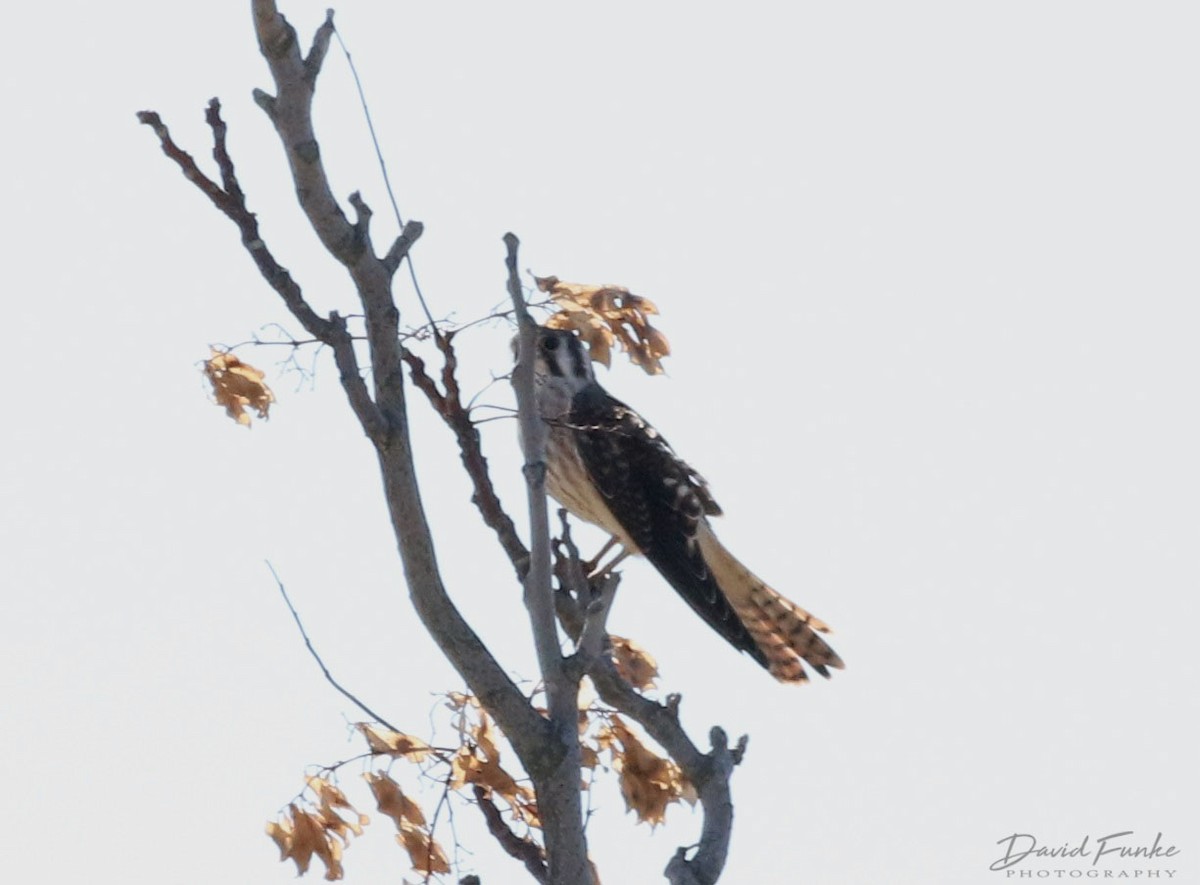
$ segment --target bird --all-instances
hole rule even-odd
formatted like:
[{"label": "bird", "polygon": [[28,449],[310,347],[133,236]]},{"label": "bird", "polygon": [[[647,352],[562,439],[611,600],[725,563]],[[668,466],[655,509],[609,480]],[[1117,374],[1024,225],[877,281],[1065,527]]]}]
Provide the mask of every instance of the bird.
[{"label": "bird", "polygon": [[809,682],[807,667],[828,679],[830,668],[843,669],[843,661],[819,634],[831,632],[828,625],[770,587],[727,550],[714,533],[709,518],[723,515],[704,478],[677,455],[664,437],[637,412],[609,394],[596,380],[584,342],[570,330],[538,327],[534,360],[534,401],[538,415],[548,426],[545,457],[546,491],[571,514],[604,530],[622,544],[625,554],[642,554],[698,616],[736,649],[746,653],[781,683]]}]

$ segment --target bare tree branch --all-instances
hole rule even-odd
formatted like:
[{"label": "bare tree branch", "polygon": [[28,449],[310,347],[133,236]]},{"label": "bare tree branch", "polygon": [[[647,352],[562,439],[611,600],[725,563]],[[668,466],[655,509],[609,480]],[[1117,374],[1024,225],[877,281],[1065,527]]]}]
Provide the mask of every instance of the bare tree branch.
[{"label": "bare tree branch", "polygon": [[[723,730],[715,726],[710,733],[711,752],[705,754],[697,748],[683,730],[677,715],[678,696],[672,696],[665,705],[642,696],[620,677],[610,656],[600,656],[589,672],[598,694],[604,702],[640,724],[680,767],[685,777],[695,786],[704,815],[699,849],[691,860],[686,859],[686,849],[679,849],[666,871],[667,877],[675,885],[711,885],[717,881],[726,861],[732,824],[732,804],[729,781],[735,761]],[[744,752],[744,742],[738,745]]]},{"label": "bare tree branch", "polygon": [[[402,381],[399,369],[398,314],[391,300],[388,272],[372,254],[351,271],[364,303],[376,393],[373,399],[366,389],[344,320],[335,312],[329,321],[319,318],[304,299],[299,286],[275,260],[258,234],[256,217],[247,210],[225,147],[225,130],[219,116],[219,103],[211,102],[208,116],[214,131],[215,151],[227,188],[222,188],[201,172],[191,156],[177,146],[157,113],[144,110],[137,117],[154,130],[164,151],[184,173],[241,230],[243,242],[263,275],[310,334],[331,346],[349,399],[367,434],[379,450],[386,495],[415,606],[427,628],[477,696],[493,715],[522,757],[543,757],[546,724],[462,618],[442,586],[415,478],[405,416]],[[300,62],[293,29],[274,11],[274,3],[254,2],[261,46],[272,48],[267,60],[284,59],[287,71],[271,65],[284,100],[266,102],[291,158],[295,159],[297,144],[310,144],[292,165],[302,206],[312,209],[308,217],[324,243],[341,248],[339,257],[346,258],[344,242],[352,229],[334,202],[305,197],[315,189],[329,193],[308,117],[313,84],[303,82],[307,70]]]},{"label": "bare tree branch", "polygon": [[388,271],[394,274],[402,261],[408,254],[412,246],[423,232],[423,224],[418,221],[410,221],[404,225],[402,232],[393,243],[388,252],[382,260]]},{"label": "bare tree branch", "polygon": [[584,618],[577,645],[576,655],[580,662],[581,669],[586,672],[606,651],[607,639],[606,623],[620,580],[620,574],[610,572],[598,578],[599,586],[595,588],[593,598],[588,602],[584,612]]},{"label": "bare tree branch", "polygon": [[[371,249],[366,220],[369,211],[363,201],[356,198],[359,226],[350,223],[332,195],[312,127],[311,108],[316,75],[333,29],[329,17],[318,31],[308,58],[302,58],[295,32],[270,0],[252,0],[254,20],[260,47],[274,78],[277,93],[272,99],[259,92],[258,101],[267,110],[284,145],[300,205],[324,246],[349,269],[363,307],[374,386],[373,401],[382,418],[383,431],[370,435],[377,449],[386,498],[411,597],[423,624],[477,697],[491,713],[523,760],[546,756],[547,725],[492,656],[452,603],[442,582],[418,486],[407,424],[399,338],[399,316],[390,288],[392,274]],[[406,228],[411,241],[420,227]]]},{"label": "bare tree branch", "polygon": [[320,158],[320,150],[312,127],[311,108],[316,78],[333,30],[332,17],[328,16],[318,31],[307,59],[302,56],[296,32],[280,13],[272,0],[252,0],[255,28],[261,52],[268,62],[276,87],[274,97],[258,92],[255,99],[270,106],[269,115],[283,143],[300,203],[326,249],[350,269],[367,247],[358,237],[333,195]]},{"label": "bare tree branch", "polygon": [[501,813],[484,788],[477,784],[473,788],[475,798],[484,817],[489,832],[509,855],[522,862],[538,884],[549,882],[543,850],[535,843],[514,833],[504,820]]},{"label": "bare tree branch", "polygon": [[320,318],[304,298],[301,288],[276,260],[260,235],[256,216],[247,209],[245,196],[237,180],[233,162],[226,148],[226,125],[220,115],[220,102],[214,98],[208,104],[206,120],[214,135],[214,153],[224,185],[219,185],[201,171],[191,156],[174,142],[158,114],[152,111],[139,112],[138,119],[153,129],[165,154],[177,164],[185,176],[224,214],[237,225],[244,245],[264,278],[280,296],[289,310],[312,336],[330,346],[339,369],[341,383],[354,410],[368,436],[375,440],[383,431],[382,416],[371,399],[361,375],[352,342],[343,320],[335,313],[327,320]]},{"label": "bare tree branch", "polygon": [[333,9],[327,9],[325,22],[318,28],[308,54],[304,61],[306,78],[311,84],[315,84],[335,30],[333,22]]},{"label": "bare tree branch", "polygon": [[[264,277],[284,300],[288,308],[310,334],[324,341],[328,334],[326,322],[317,315],[304,299],[300,288],[292,279],[288,271],[277,263],[259,234],[256,217],[246,209],[244,195],[234,179],[232,191],[228,192],[205,175],[197,166],[192,156],[174,142],[167,127],[155,111],[141,111],[137,115],[140,122],[151,127],[159,139],[163,152],[179,166],[185,177],[207,196],[216,207],[237,225],[242,235],[242,241]],[[214,131],[215,151],[223,175],[233,176],[233,167],[225,148],[225,125],[220,117],[220,102],[214,98],[210,101],[205,117]]]},{"label": "bare tree branch", "polygon": [[457,358],[453,344],[454,332],[442,333],[435,330],[435,343],[444,356],[442,376],[447,392],[442,393],[427,372],[423,359],[405,348],[401,356],[408,366],[414,385],[423,392],[435,410],[455,435],[463,465],[475,488],[472,498],[486,525],[492,528],[519,577],[523,578],[529,566],[529,550],[521,540],[511,519],[503,508],[490,478],[487,459],[483,454],[480,434],[467,408],[463,405],[456,378]]},{"label": "bare tree branch", "polygon": [[386,437],[386,422],[370,395],[360,372],[352,337],[348,330],[345,319],[336,311],[332,311],[330,317],[329,345],[333,348],[334,359],[339,371],[339,379],[346,391],[349,402],[360,422],[366,435],[378,446]]},{"label": "bare tree branch", "polygon": [[564,690],[563,663],[550,587],[550,537],[545,478],[546,471],[545,454],[547,426],[536,411],[534,389],[534,355],[537,331],[536,326],[526,307],[517,269],[517,252],[519,240],[509,232],[504,238],[507,250],[508,288],[518,322],[519,350],[512,381],[517,400],[518,418],[525,460],[524,470],[529,496],[531,565],[525,579],[526,604],[530,612],[540,668],[547,683],[547,693],[552,719],[562,704],[554,695]]},{"label": "bare tree branch", "polygon": [[550,802],[560,813],[543,818],[551,882],[586,883],[592,880],[582,823],[582,804],[580,795],[581,753],[577,730],[579,674],[568,669],[560,647],[551,583],[551,550],[545,480],[547,428],[536,409],[534,391],[534,358],[537,328],[526,307],[517,267],[518,238],[509,232],[504,236],[509,293],[518,322],[519,336],[518,360],[513,376],[524,455],[530,518],[530,565],[525,577],[525,601],[529,612],[537,655],[545,687],[552,735],[562,749],[562,755],[538,770],[529,770],[540,802]]}]

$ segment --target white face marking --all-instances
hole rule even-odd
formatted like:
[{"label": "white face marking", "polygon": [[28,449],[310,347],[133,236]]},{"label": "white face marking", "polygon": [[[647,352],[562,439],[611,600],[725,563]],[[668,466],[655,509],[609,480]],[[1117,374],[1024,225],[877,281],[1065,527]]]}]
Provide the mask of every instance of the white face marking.
[{"label": "white face marking", "polygon": [[568,330],[543,329],[538,332],[535,360],[535,378],[540,412],[544,418],[551,419],[559,417],[569,411],[571,401],[575,394],[589,385],[595,383],[590,360],[581,340]]}]

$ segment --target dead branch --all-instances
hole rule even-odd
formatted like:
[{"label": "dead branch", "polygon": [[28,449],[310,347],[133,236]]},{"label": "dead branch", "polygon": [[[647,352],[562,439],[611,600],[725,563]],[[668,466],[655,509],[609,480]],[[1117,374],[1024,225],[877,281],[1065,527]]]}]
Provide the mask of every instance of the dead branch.
[{"label": "dead branch", "polygon": [[[239,227],[246,250],[290,311],[312,335],[331,346],[351,406],[378,452],[386,497],[411,596],[427,630],[503,730],[520,756],[530,759],[544,758],[549,728],[476,635],[449,598],[440,577],[428,524],[421,505],[406,420],[396,307],[390,290],[391,272],[370,248],[369,211],[360,199],[351,200],[358,208],[358,220],[352,226],[331,194],[311,124],[310,110],[314,85],[332,30],[331,18],[320,27],[308,57],[301,56],[295,32],[269,0],[253,0],[254,18],[260,44],[276,82],[277,96],[258,95],[259,104],[268,112],[285,147],[300,203],[323,244],[348,268],[363,306],[375,392],[367,391],[344,318],[336,312],[321,320],[304,299],[299,286],[275,260],[258,234],[255,216],[248,211],[227,150],[217,101],[211,102],[208,117],[214,136],[214,150],[224,187],[200,172],[192,157],[175,145],[157,112],[141,112],[138,119],[153,128],[165,153],[181,168],[187,178]],[[419,228],[406,227],[409,244]]]},{"label": "dead branch", "polygon": [[214,153],[225,186],[219,185],[201,171],[192,156],[174,142],[167,127],[155,111],[138,112],[139,121],[151,127],[159,139],[163,151],[210,201],[239,228],[242,242],[264,278],[280,296],[291,313],[313,337],[330,346],[339,369],[341,382],[351,405],[369,437],[375,439],[383,430],[382,419],[372,400],[362,379],[352,341],[342,319],[334,312],[327,321],[316,314],[304,297],[301,288],[286,269],[278,263],[259,233],[256,216],[247,209],[244,193],[237,181],[232,160],[226,148],[226,126],[220,115],[220,102],[214,98],[209,102],[205,119],[213,133]]},{"label": "dead branch", "polygon": [[499,809],[492,800],[484,788],[477,784],[473,788],[475,799],[484,817],[489,832],[509,855],[523,863],[535,880],[541,884],[549,881],[543,850],[535,843],[527,838],[520,837],[506,824]]},{"label": "dead branch", "polygon": [[440,391],[426,370],[424,360],[407,349],[402,351],[402,359],[407,363],[413,384],[424,393],[434,409],[455,435],[463,465],[474,486],[473,502],[487,525],[492,528],[519,577],[523,578],[529,567],[529,550],[521,540],[511,519],[503,508],[490,478],[487,459],[483,454],[480,433],[467,408],[463,405],[456,377],[457,359],[453,344],[454,332],[441,333],[435,329],[435,342],[444,357],[442,376],[445,392]]}]

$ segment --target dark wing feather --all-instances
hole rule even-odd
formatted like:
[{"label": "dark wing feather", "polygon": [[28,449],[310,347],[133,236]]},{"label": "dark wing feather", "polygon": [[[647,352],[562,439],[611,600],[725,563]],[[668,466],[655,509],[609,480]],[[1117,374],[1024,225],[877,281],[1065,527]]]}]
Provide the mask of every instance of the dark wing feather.
[{"label": "dark wing feather", "polygon": [[595,385],[584,389],[574,398],[569,420],[583,464],[617,519],[641,551],[694,611],[730,643],[766,666],[765,658],[706,567],[694,537],[705,516],[721,514],[702,478],[675,454],[665,439],[634,411]]}]

